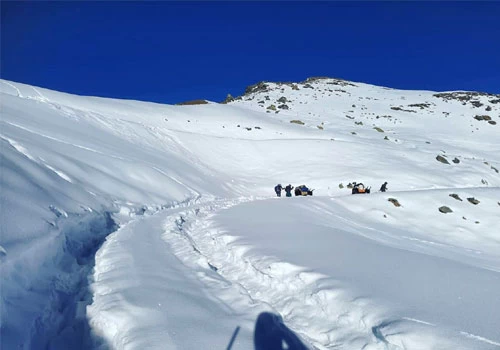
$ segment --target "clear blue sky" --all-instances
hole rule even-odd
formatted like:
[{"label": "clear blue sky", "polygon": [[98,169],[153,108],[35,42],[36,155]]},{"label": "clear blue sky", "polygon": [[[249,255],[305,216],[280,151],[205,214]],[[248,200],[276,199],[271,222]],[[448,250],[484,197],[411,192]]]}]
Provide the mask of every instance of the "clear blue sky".
[{"label": "clear blue sky", "polygon": [[476,90],[500,93],[500,2],[205,2],[89,2],[77,1],[55,2],[1,2],[1,78],[77,94],[136,99],[168,103],[200,98],[221,102],[228,93],[239,96],[246,86],[262,80],[275,81],[300,81],[311,76],[329,76],[405,89],[456,90]]}]

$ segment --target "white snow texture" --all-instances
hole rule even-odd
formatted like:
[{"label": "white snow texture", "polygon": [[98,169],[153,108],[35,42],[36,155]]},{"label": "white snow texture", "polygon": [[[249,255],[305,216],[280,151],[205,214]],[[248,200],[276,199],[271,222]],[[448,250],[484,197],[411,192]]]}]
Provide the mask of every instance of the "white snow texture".
[{"label": "white snow texture", "polygon": [[[136,101],[77,96],[1,80],[0,315],[0,349],[500,349],[500,95],[460,92],[405,91],[329,78],[312,78],[300,83],[260,83],[248,88],[246,94],[226,104],[166,105]],[[276,197],[275,184],[314,188],[313,196]],[[371,193],[351,195],[351,182],[360,182],[371,187]],[[387,181],[388,192],[377,191]]]}]

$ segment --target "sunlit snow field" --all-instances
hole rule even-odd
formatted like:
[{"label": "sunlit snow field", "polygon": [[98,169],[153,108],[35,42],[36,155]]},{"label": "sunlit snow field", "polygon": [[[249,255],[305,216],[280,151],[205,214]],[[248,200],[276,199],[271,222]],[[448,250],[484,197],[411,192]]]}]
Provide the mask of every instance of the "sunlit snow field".
[{"label": "sunlit snow field", "polygon": [[[244,96],[226,104],[213,103],[179,106],[71,95],[3,80],[1,85],[1,211],[0,264],[1,324],[1,349],[259,349],[271,328],[263,316],[274,314],[289,349],[425,349],[500,349],[500,95],[461,93],[438,95],[429,91],[404,91],[334,79],[311,79],[297,84],[265,83],[249,88]],[[273,189],[276,184],[306,185],[315,190],[313,196],[276,197]],[[371,193],[352,195],[348,184],[357,181],[371,187]],[[386,180],[388,192],[377,191]]]}]

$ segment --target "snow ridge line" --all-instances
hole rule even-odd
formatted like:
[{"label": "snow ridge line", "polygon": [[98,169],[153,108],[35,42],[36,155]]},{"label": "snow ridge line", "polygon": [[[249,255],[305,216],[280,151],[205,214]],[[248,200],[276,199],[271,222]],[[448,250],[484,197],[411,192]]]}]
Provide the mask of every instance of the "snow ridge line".
[{"label": "snow ridge line", "polygon": [[[206,271],[200,277],[209,287],[213,288],[222,301],[234,304],[234,298],[245,299],[246,307],[250,308],[256,304],[264,305],[280,313],[288,325],[315,349],[342,348],[385,349],[407,349],[403,333],[392,331],[391,325],[403,322],[402,320],[390,320],[367,299],[360,297],[352,298],[347,292],[336,286],[324,276],[273,258],[247,254],[251,248],[230,243],[236,239],[213,227],[213,218],[217,212],[250,200],[246,198],[213,202],[188,210],[170,218],[166,225],[163,237],[172,247],[175,253],[183,263],[197,270],[201,268]],[[228,282],[231,286],[228,292]]]}]

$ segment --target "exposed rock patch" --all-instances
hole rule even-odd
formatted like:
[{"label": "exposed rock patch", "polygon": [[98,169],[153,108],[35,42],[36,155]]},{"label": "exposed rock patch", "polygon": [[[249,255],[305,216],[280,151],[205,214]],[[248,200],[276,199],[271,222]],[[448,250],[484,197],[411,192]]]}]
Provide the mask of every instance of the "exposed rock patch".
[{"label": "exposed rock patch", "polygon": [[225,104],[235,101],[235,98],[230,94],[228,94],[226,98],[221,102],[221,104]]},{"label": "exposed rock patch", "polygon": [[181,102],[176,104],[177,105],[198,105],[207,104],[209,103],[205,100],[197,99],[198,100],[193,100]]},{"label": "exposed rock patch", "polygon": [[438,210],[442,213],[451,213],[453,212],[449,207],[445,206],[441,206]]},{"label": "exposed rock patch", "polygon": [[439,154],[436,158],[436,160],[437,160],[442,163],[446,164],[450,164],[446,158],[440,155]]},{"label": "exposed rock patch", "polygon": [[486,115],[477,115],[473,118],[480,121],[483,120],[487,121],[491,121],[492,118],[490,116]]},{"label": "exposed rock patch", "polygon": [[449,195],[449,196],[457,200],[462,201],[463,201],[459,196],[458,194],[453,194],[455,193]]},{"label": "exposed rock patch", "polygon": [[398,202],[398,200],[394,198],[388,198],[388,201],[392,203],[393,203],[394,206],[399,207],[402,205]]},{"label": "exposed rock patch", "polygon": [[471,198],[467,198],[468,201],[473,204],[476,205],[480,203],[481,202],[473,197],[469,197]]}]

